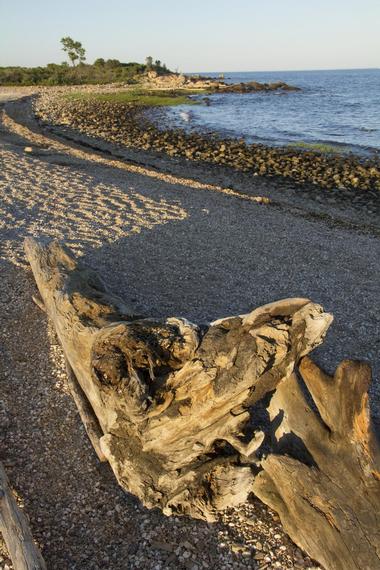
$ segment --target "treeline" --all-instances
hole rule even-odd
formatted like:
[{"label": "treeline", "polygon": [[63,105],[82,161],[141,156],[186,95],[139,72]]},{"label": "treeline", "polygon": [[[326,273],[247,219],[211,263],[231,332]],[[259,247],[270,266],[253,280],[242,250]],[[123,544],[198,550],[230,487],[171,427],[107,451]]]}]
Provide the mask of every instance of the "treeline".
[{"label": "treeline", "polygon": [[133,62],[129,63],[123,63],[115,59],[106,60],[99,58],[91,65],[83,62],[71,67],[68,63],[57,64],[51,63],[44,67],[35,67],[31,68],[23,67],[0,67],[0,85],[64,85],[87,84],[100,84],[120,82],[133,84],[139,82],[139,77],[148,71],[153,70],[160,74],[168,73],[166,66],[160,62],[143,64]]}]

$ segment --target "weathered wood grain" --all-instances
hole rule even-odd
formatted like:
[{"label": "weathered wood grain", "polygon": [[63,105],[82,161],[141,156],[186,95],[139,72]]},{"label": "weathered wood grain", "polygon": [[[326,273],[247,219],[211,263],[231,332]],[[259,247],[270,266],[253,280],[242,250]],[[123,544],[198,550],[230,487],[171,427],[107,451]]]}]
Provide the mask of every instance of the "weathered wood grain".
[{"label": "weathered wood grain", "polygon": [[15,570],[46,570],[46,565],[38,548],[34,542],[27,520],[24,514],[17,504],[9,485],[8,478],[2,465],[0,462],[0,529],[9,552]]},{"label": "weathered wood grain", "polygon": [[263,433],[249,433],[251,406],[291,374],[299,358],[321,343],[332,319],[321,307],[306,299],[288,299],[259,308],[246,315],[218,320],[205,327],[200,327],[182,318],[150,319],[139,316],[119,298],[111,294],[96,274],[74,258],[70,251],[56,242],[45,242],[27,239],[25,250],[47,313],[53,323],[67,359],[97,418],[104,435],[100,440],[100,446],[121,485],[139,498],[148,507],[160,507],[166,514],[180,513],[213,520],[216,511],[243,501],[251,490],[257,467],[256,451],[263,438]]},{"label": "weathered wood grain", "polygon": [[[380,452],[379,445],[371,425],[368,404],[368,389],[371,377],[370,367],[362,362],[345,361],[340,364],[333,378],[322,372],[307,356],[301,361],[300,372],[317,410],[310,406],[297,377],[293,374],[278,386],[270,406],[270,413],[273,420],[283,418],[275,434],[280,443],[288,438],[289,455],[270,454],[262,463],[263,470],[256,478],[253,487],[254,493],[272,508],[278,512],[285,529],[297,544],[328,570],[380,570]],[[295,456],[289,445],[295,438],[302,441],[309,455],[303,460]]]},{"label": "weathered wood grain", "polygon": [[100,442],[101,437],[104,435],[100,428],[98,421],[81,388],[69,363],[66,361],[67,382],[70,392],[75,403],[89,439],[93,447],[98,458],[102,462],[106,462],[107,460],[101,449]]}]

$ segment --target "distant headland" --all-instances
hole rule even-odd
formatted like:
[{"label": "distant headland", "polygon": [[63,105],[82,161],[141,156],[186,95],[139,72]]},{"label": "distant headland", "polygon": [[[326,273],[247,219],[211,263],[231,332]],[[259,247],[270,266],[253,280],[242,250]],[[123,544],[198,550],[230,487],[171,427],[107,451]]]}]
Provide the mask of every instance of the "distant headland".
[{"label": "distant headland", "polygon": [[158,89],[180,89],[205,90],[224,92],[247,92],[277,90],[295,91],[300,89],[297,87],[288,85],[283,82],[267,83],[251,82],[232,85],[226,84],[222,78],[217,79],[198,75],[186,75],[167,68],[166,64],[150,56],[146,56],[145,63],[131,62],[124,63],[116,59],[97,58],[93,64],[86,63],[86,52],[81,43],[65,36],[61,41],[62,49],[66,54],[69,61],[65,61],[60,64],[50,63],[45,66],[33,67],[22,67],[18,66],[0,67],[0,86],[48,86],[71,85],[102,85],[114,83],[124,86],[131,86],[135,85]]}]

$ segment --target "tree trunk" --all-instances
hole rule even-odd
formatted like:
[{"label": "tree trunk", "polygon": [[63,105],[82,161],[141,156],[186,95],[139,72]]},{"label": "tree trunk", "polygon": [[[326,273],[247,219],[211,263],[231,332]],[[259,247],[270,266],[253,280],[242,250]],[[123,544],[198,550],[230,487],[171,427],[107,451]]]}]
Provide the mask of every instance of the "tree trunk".
[{"label": "tree trunk", "polygon": [[[300,372],[317,409],[309,404],[299,380],[294,373],[278,387],[269,407],[271,417],[277,425],[281,421],[276,433],[282,455],[272,453],[262,463],[263,470],[255,479],[253,490],[258,497],[279,513],[284,528],[295,542],[328,570],[380,570],[380,453],[378,441],[371,427],[368,404],[368,391],[371,375],[369,366],[361,362],[345,361],[339,365],[333,379],[322,372],[307,356],[301,361]],[[300,461],[300,441],[304,447],[304,459]]]},{"label": "tree trunk", "polygon": [[153,319],[139,317],[119,298],[109,293],[97,275],[74,258],[70,251],[56,242],[44,243],[29,238],[25,244],[25,250],[47,312],[53,322],[66,357],[97,417],[103,434],[100,445],[120,484],[138,497],[148,507],[159,507],[166,513],[185,513],[212,521],[216,511],[244,501],[251,490],[257,468],[256,451],[265,434],[250,432],[251,406],[291,374],[299,358],[321,343],[333,318],[307,299],[288,299],[259,308],[246,315],[222,319],[202,328],[181,318]]}]

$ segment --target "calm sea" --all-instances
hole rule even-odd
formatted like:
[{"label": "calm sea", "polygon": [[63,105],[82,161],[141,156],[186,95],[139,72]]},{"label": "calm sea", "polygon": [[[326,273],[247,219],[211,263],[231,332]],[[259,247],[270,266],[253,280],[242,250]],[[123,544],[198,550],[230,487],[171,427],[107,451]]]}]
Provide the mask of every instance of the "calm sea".
[{"label": "calm sea", "polygon": [[[227,137],[242,138],[249,142],[259,142],[274,145],[285,145],[296,142],[325,143],[340,145],[358,153],[380,153],[380,69],[365,70],[309,71],[274,72],[224,73],[225,82],[234,83],[253,81],[266,82],[284,81],[289,84],[302,88],[301,92],[282,93],[278,92],[242,94],[209,95],[210,105],[184,106],[174,107],[167,110],[169,120],[173,125],[190,131],[217,132]],[[208,73],[203,75],[218,77],[219,73]]]}]

